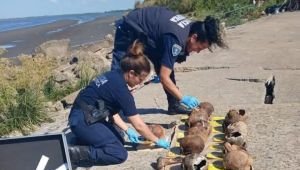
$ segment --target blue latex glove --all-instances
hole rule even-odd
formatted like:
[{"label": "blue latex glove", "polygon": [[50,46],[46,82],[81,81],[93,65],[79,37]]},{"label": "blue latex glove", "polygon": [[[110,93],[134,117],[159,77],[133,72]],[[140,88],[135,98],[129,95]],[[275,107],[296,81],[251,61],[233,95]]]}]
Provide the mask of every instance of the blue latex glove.
[{"label": "blue latex glove", "polygon": [[131,142],[135,143],[139,143],[140,142],[138,133],[133,129],[129,127],[126,131],[127,136],[128,134],[128,138]]},{"label": "blue latex glove", "polygon": [[158,139],[155,143],[156,145],[163,148],[168,149],[170,148],[170,143],[164,139]]},{"label": "blue latex glove", "polygon": [[151,82],[156,83],[160,83],[160,77],[156,75],[155,75],[151,81]]},{"label": "blue latex glove", "polygon": [[189,109],[192,109],[198,106],[200,103],[196,97],[190,96],[185,96],[187,95],[183,96],[180,102],[187,106]]}]

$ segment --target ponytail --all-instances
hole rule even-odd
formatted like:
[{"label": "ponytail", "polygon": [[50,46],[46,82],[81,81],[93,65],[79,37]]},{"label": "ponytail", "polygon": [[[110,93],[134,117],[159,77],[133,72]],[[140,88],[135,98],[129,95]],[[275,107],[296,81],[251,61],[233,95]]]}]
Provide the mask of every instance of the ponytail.
[{"label": "ponytail", "polygon": [[[229,48],[224,40],[224,29],[223,31],[219,20],[213,17],[209,16],[207,16],[204,21],[197,21],[192,24],[189,35],[191,36],[193,34],[197,34],[197,41],[203,42],[207,42],[206,41],[209,43],[209,46],[216,45],[222,48]],[[209,48],[211,51],[210,47]]]},{"label": "ponytail", "polygon": [[144,55],[143,51],[144,53],[144,47],[142,43],[137,40],[136,39],[128,50],[127,54],[130,56],[135,57],[143,56]]},{"label": "ponytail", "polygon": [[142,43],[137,40],[136,39],[128,50],[126,55],[122,59],[120,65],[123,72],[127,72],[131,70],[134,70],[137,74],[141,74],[143,72],[150,73],[151,69],[149,60],[144,53],[144,48]]}]

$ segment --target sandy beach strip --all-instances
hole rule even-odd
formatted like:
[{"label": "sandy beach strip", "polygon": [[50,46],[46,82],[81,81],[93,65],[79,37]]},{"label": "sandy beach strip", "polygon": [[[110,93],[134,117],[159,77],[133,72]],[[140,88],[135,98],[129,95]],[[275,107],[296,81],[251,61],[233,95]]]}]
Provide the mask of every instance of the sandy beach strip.
[{"label": "sandy beach strip", "polygon": [[63,20],[43,25],[36,26],[34,27],[15,30],[10,31],[0,32],[0,46],[11,46],[11,48],[7,48],[8,52],[3,56],[8,57],[15,57],[22,53],[27,54],[31,54],[36,47],[44,42],[51,40],[67,39],[71,39],[70,45],[73,46],[99,41],[104,38],[105,35],[112,33],[114,28],[113,24],[115,20],[119,19],[119,17],[110,16],[108,17],[102,17],[89,22],[78,24],[76,20]]}]

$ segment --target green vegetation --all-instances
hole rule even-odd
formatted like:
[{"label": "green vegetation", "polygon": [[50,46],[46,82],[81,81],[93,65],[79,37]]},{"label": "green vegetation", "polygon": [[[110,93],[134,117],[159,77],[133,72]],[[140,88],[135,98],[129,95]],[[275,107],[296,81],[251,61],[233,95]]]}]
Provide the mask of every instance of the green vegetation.
[{"label": "green vegetation", "polygon": [[91,69],[84,64],[82,64],[80,70],[79,80],[74,84],[67,84],[66,86],[62,87],[57,87],[54,80],[53,76],[50,76],[46,82],[44,84],[43,89],[43,93],[48,100],[53,101],[57,101],[70,94],[88,85],[93,78],[97,75],[96,71]]},{"label": "green vegetation", "polygon": [[7,59],[0,58],[0,68],[1,72],[0,77],[0,136],[6,135],[14,131],[18,131],[25,134],[33,130],[36,125],[39,125],[44,122],[52,121],[47,115],[44,103],[48,101],[58,101],[69,94],[86,86],[95,76],[97,74],[95,70],[91,69],[84,64],[81,65],[80,77],[78,81],[73,83],[68,84],[64,87],[57,87],[52,74],[51,73],[57,66],[55,61],[47,58],[32,58],[29,56],[25,56],[20,58],[21,65],[18,66],[14,65]]},{"label": "green vegetation", "polygon": [[43,90],[43,92],[46,98],[51,101],[57,101],[68,95],[77,90],[77,88],[76,88],[70,84],[64,87],[60,88],[56,87],[55,82],[52,76],[51,75],[44,85]]},{"label": "green vegetation", "polygon": [[[86,63],[81,65],[80,77],[79,81],[77,83],[76,88],[79,89],[80,89],[86,86],[90,83],[91,79],[92,81],[98,73],[91,69],[92,68],[87,67]],[[100,72],[104,72],[107,70],[103,70]]]},{"label": "green vegetation", "polygon": [[50,120],[45,113],[43,104],[45,100],[43,95],[40,90],[42,86],[42,84],[47,78],[50,71],[54,67],[51,61],[46,59],[34,59],[27,57],[23,57],[25,58],[20,58],[21,66],[16,66],[10,63],[9,60],[1,59],[0,64],[0,69],[2,72],[0,76],[0,136],[6,135],[13,131],[19,131],[25,134],[34,128],[34,126],[46,121],[50,121]]},{"label": "green vegetation", "polygon": [[[20,89],[16,94],[14,100],[9,100],[5,101],[8,102],[5,108],[5,111],[1,113],[1,116],[0,121],[1,119],[0,128],[0,134],[1,136],[9,133],[13,131],[17,130],[23,133],[23,134],[27,134],[29,131],[33,129],[35,125],[39,125],[41,123],[45,121],[50,121],[50,120],[44,112],[43,109],[43,103],[41,99],[41,95],[36,91],[32,89]],[[6,96],[0,96],[2,97],[0,98],[4,97]]]},{"label": "green vegetation", "polygon": [[246,21],[255,19],[261,16],[261,12],[268,6],[278,3],[278,0],[269,0],[265,2],[262,6],[258,7],[252,4],[251,4],[249,0],[221,0],[223,1],[217,0],[144,0],[144,6],[155,5],[166,6],[173,10],[186,15],[200,19],[204,19],[206,16],[210,15],[219,18],[226,23],[227,26],[236,25],[241,24]]}]

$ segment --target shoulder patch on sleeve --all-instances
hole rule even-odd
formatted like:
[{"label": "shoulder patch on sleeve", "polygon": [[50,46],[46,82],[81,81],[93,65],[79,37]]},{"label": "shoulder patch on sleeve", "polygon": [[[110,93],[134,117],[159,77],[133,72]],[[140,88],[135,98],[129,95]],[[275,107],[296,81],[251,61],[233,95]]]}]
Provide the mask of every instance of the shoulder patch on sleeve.
[{"label": "shoulder patch on sleeve", "polygon": [[180,45],[176,44],[175,43],[172,47],[172,55],[175,57],[179,55],[182,49],[182,47]]},{"label": "shoulder patch on sleeve", "polygon": [[102,85],[104,85],[107,81],[108,83],[108,80],[106,76],[102,75],[103,76],[99,76],[94,80],[95,84],[98,88]]}]

